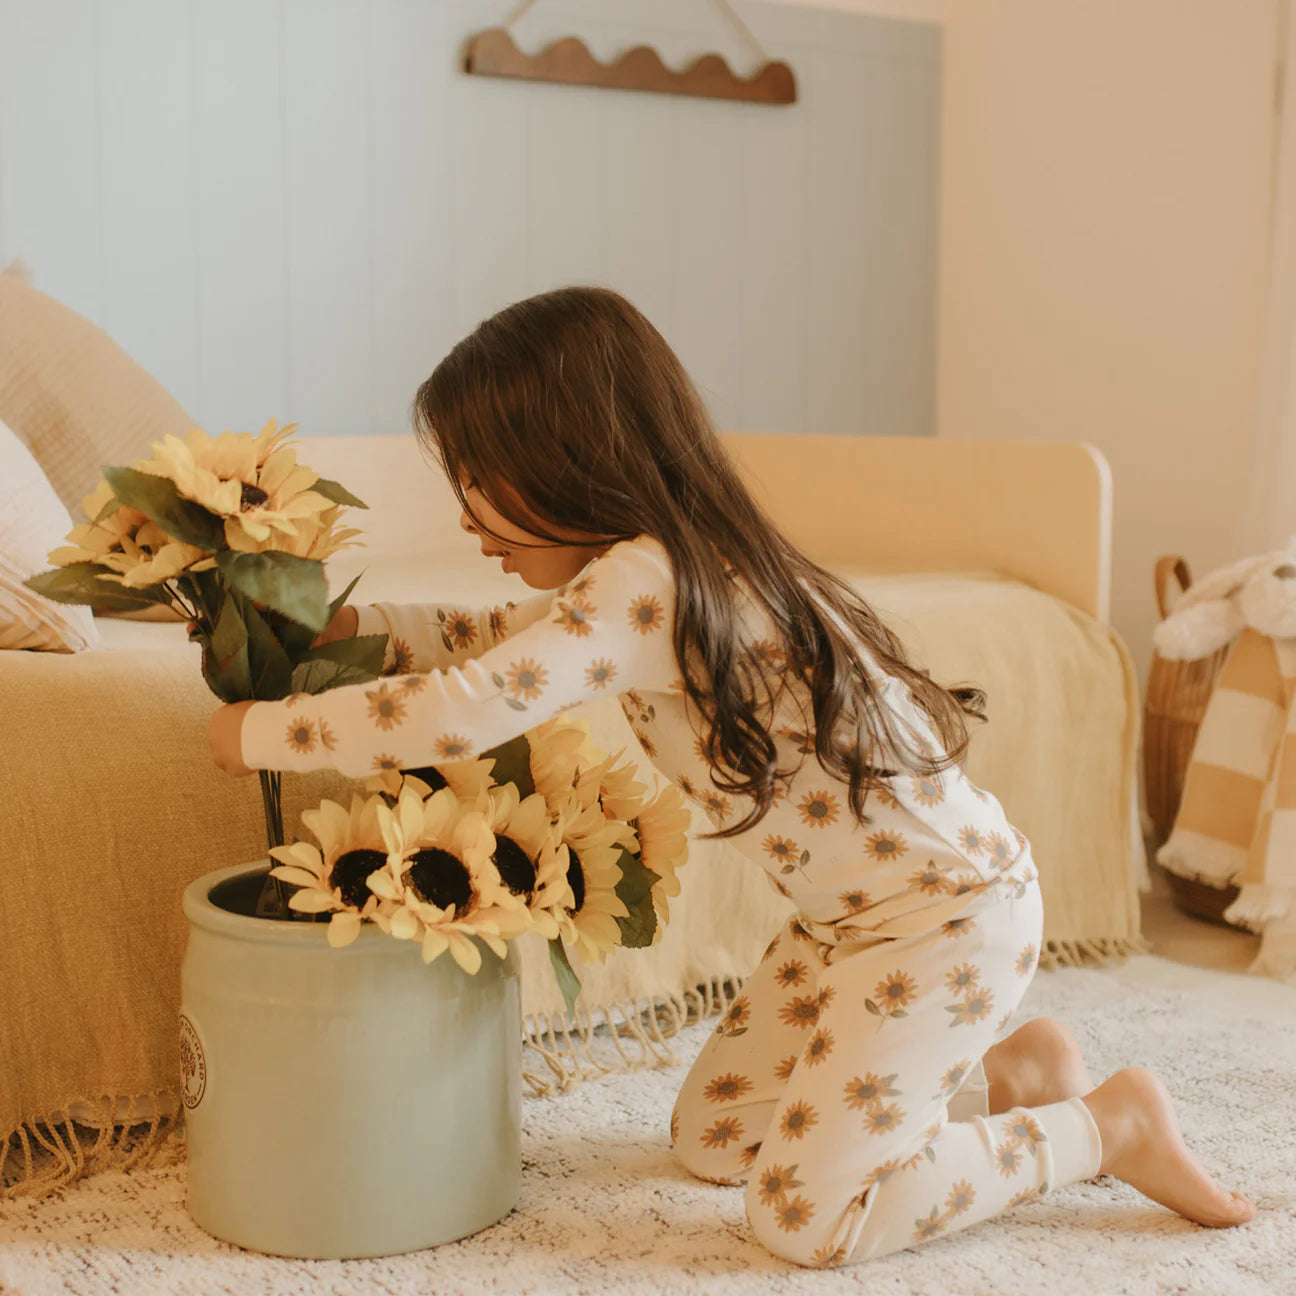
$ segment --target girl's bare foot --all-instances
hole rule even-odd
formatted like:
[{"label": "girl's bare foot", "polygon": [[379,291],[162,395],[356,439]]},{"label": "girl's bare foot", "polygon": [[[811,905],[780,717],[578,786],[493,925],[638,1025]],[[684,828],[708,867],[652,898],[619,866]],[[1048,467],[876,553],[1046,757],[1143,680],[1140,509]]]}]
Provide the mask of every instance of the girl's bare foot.
[{"label": "girl's bare foot", "polygon": [[1103,1144],[1101,1171],[1125,1181],[1153,1200],[1202,1225],[1219,1228],[1240,1225],[1253,1217],[1256,1209],[1248,1199],[1219,1185],[1190,1153],[1183,1140],[1171,1098],[1159,1077],[1147,1069],[1131,1068],[1120,1071],[1083,1098],[1095,1119]]},{"label": "girl's bare foot", "polygon": [[996,1115],[1015,1107],[1036,1107],[1088,1094],[1093,1087],[1076,1039],[1063,1024],[1053,1019],[1039,1018],[1028,1022],[985,1053],[983,1064],[989,1086],[987,1097],[990,1115]]}]

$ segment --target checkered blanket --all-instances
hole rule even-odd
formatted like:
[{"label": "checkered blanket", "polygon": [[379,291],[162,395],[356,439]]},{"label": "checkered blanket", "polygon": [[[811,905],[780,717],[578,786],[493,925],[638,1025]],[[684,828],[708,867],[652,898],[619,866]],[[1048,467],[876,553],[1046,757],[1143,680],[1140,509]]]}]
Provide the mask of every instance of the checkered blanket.
[{"label": "checkered blanket", "polygon": [[1225,913],[1226,920],[1258,932],[1289,915],[1296,889],[1296,639],[1269,637],[1248,626],[1235,639],[1211,694],[1193,750],[1180,807],[1171,836],[1157,853],[1157,861],[1170,872],[1219,887],[1238,885],[1241,893]]}]

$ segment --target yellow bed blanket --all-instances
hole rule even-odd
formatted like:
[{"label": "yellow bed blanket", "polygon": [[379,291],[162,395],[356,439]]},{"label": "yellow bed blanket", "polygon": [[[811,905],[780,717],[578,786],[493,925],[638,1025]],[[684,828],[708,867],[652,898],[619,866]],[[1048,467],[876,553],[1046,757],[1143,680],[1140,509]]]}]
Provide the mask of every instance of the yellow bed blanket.
[{"label": "yellow bed blanket", "polygon": [[[179,901],[186,883],[207,871],[265,855],[258,782],[225,777],[210,763],[204,729],[213,704],[181,625],[100,620],[102,646],[76,655],[0,653],[1,779],[6,811],[0,818],[0,976],[7,1001],[0,1017],[0,1143],[4,1193],[45,1191],[84,1173],[145,1155],[177,1113],[179,969],[187,932]],[[987,692],[989,724],[974,727],[968,775],[1000,798],[1011,821],[1031,839],[1046,902],[1044,966],[1140,949],[1137,888],[1145,870],[1134,807],[1139,707],[1129,654],[1111,630],[1049,595],[992,575],[853,576],[854,585],[893,626],[918,662],[943,684],[974,683]],[[576,1019],[568,1023],[541,939],[523,938],[523,1011],[527,1035],[525,1074],[533,1093],[564,1086],[610,1066],[652,1065],[670,1057],[669,1038],[683,1022],[722,1009],[790,907],[727,842],[695,842],[669,926],[654,948],[616,951],[604,965],[582,968],[583,992]],[[301,808],[349,786],[335,774],[284,780],[285,827],[294,832]],[[615,698],[586,710],[596,744],[640,754]],[[398,587],[366,584],[369,599],[401,597]],[[608,1025],[601,1054],[590,1048],[598,1025]]]}]

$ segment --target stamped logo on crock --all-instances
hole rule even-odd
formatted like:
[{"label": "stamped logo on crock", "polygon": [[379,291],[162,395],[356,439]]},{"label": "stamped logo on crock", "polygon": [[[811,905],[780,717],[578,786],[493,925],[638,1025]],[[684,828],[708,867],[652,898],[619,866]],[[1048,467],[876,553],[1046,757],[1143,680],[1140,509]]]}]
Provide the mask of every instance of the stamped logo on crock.
[{"label": "stamped logo on crock", "polygon": [[197,1029],[189,1018],[182,1013],[179,1020],[179,1046],[182,1080],[182,1099],[186,1109],[193,1109],[202,1101],[207,1085],[207,1066],[204,1051]]}]

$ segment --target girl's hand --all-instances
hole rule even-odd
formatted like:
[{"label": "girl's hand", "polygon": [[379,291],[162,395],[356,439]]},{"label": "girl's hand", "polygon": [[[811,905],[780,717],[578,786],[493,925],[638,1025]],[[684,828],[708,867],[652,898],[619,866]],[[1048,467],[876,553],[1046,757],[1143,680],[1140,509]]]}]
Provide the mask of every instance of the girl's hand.
[{"label": "girl's hand", "polygon": [[339,639],[354,637],[358,629],[358,612],[354,606],[344,605],[314,641],[311,647],[318,647]]},{"label": "girl's hand", "polygon": [[241,752],[241,731],[245,712],[252,705],[253,701],[243,701],[222,706],[214,712],[209,723],[208,738],[214,760],[218,767],[233,776],[242,776],[254,772],[242,762]]}]

